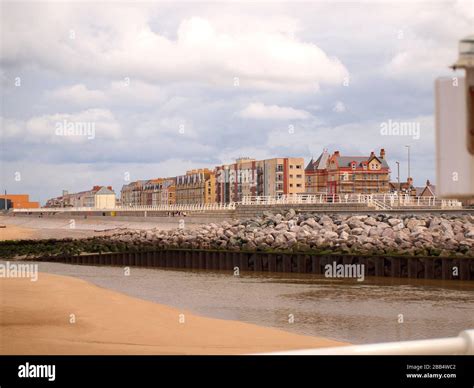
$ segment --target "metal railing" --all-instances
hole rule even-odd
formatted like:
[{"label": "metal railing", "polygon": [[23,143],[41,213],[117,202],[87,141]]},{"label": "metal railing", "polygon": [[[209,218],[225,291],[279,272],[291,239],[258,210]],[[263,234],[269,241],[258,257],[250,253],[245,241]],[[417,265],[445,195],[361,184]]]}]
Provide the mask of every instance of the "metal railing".
[{"label": "metal railing", "polygon": [[415,197],[408,195],[401,195],[389,193],[385,194],[363,194],[343,193],[341,194],[298,194],[275,196],[244,196],[241,203],[244,205],[267,205],[290,204],[315,204],[350,203],[362,203],[383,210],[389,210],[398,207],[412,207],[427,208],[435,207],[445,209],[462,208],[462,203],[457,200],[441,200],[435,197]]},{"label": "metal railing", "polygon": [[22,209],[13,209],[13,212],[26,213],[64,212],[80,211],[81,212],[91,212],[95,211],[106,212],[129,211],[159,211],[170,212],[179,211],[200,212],[218,210],[234,210],[236,206],[235,202],[230,203],[221,203],[199,204],[183,204],[161,205],[155,205],[119,206],[112,208],[77,207],[53,208]]},{"label": "metal railing", "polygon": [[55,208],[23,209],[13,209],[14,212],[32,213],[45,212],[97,211],[109,212],[112,211],[163,211],[167,212],[180,211],[198,212],[222,210],[235,210],[237,205],[248,205],[252,206],[265,205],[313,204],[363,204],[381,210],[386,210],[406,208],[425,208],[458,209],[462,208],[461,202],[456,200],[441,200],[435,197],[414,197],[407,195],[399,195],[390,193],[384,194],[298,194],[275,196],[243,196],[241,202],[196,204],[148,205],[126,206],[119,206],[112,208],[77,207]]},{"label": "metal railing", "polygon": [[374,206],[368,195],[359,194],[353,195],[349,194],[289,194],[291,195],[271,196],[243,196],[241,203],[243,205],[280,205],[291,204],[315,204],[350,203],[364,203],[370,206]]},{"label": "metal railing", "polygon": [[286,351],[260,354],[263,355],[474,355],[474,330],[464,330],[457,337],[421,340],[381,343],[375,344],[344,346],[340,346],[325,348],[306,349],[291,351]]}]

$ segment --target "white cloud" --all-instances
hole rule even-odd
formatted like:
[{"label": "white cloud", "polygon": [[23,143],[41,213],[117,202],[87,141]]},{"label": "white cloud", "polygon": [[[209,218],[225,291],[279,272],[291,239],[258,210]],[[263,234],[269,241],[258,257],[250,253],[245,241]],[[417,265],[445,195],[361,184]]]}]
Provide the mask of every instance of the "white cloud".
[{"label": "white cloud", "polygon": [[126,77],[121,81],[113,81],[106,87],[102,89],[89,89],[85,84],[77,84],[70,86],[63,87],[50,91],[45,92],[46,98],[67,103],[75,106],[90,107],[115,106],[148,106],[163,102],[166,96],[164,92],[157,86],[146,83],[136,79],[132,79]]},{"label": "white cloud", "polygon": [[101,105],[106,102],[106,97],[104,92],[99,90],[94,90],[88,89],[85,85],[81,84],[77,84],[69,87],[61,87],[52,91],[46,92],[46,97],[67,102],[76,105],[87,105],[92,106]]},{"label": "white cloud", "polygon": [[101,109],[90,109],[74,113],[64,113],[48,114],[32,117],[26,120],[18,120],[6,118],[2,118],[1,122],[4,129],[5,139],[21,139],[22,142],[29,143],[53,143],[57,144],[63,142],[81,143],[98,138],[118,138],[121,130],[119,124],[113,115],[109,110]]},{"label": "white cloud", "polygon": [[[177,26],[176,39],[171,39],[152,30],[150,20],[156,10],[152,11],[147,6],[139,9],[129,6],[104,9],[105,5],[92,8],[77,6],[66,7],[56,4],[53,12],[47,7],[32,6],[27,10],[17,4],[5,4],[4,16],[2,57],[9,63],[26,62],[70,74],[83,74],[121,79],[128,77],[149,81],[181,82],[185,81],[232,87],[234,77],[240,77],[240,87],[271,90],[312,91],[320,84],[340,85],[348,71],[337,58],[332,58],[315,44],[302,41],[287,33],[288,25],[282,25],[280,29],[269,23],[261,25],[255,20],[241,26],[240,30],[226,29],[224,23],[214,23],[209,19],[195,16],[182,19]],[[70,29],[74,30],[74,39],[70,38]],[[275,19],[276,24],[281,23],[281,19]]]},{"label": "white cloud", "polygon": [[332,110],[337,113],[341,113],[346,111],[346,108],[343,102],[339,101],[337,101],[334,105]]},{"label": "white cloud", "polygon": [[244,118],[257,119],[284,120],[296,120],[307,119],[311,117],[311,114],[307,111],[295,109],[291,107],[283,107],[275,105],[265,105],[259,102],[255,102],[250,104],[240,111],[239,115]]}]

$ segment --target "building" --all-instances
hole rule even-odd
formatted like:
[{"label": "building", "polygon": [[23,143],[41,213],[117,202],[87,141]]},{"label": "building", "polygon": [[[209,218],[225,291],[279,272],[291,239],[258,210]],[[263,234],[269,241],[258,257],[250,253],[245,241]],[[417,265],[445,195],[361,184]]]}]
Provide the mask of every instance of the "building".
[{"label": "building", "polygon": [[327,186],[328,170],[328,166],[330,155],[325,149],[320,156],[315,160],[312,158],[305,169],[305,183],[306,193],[311,194],[326,194],[328,189]]},{"label": "building", "polygon": [[207,168],[205,169],[199,169],[187,171],[185,175],[177,176],[176,179],[176,203],[181,204],[199,204],[214,203],[216,202],[215,187],[215,173]]},{"label": "building", "polygon": [[385,193],[390,191],[389,183],[390,171],[386,158],[385,150],[381,149],[378,157],[373,151],[369,156],[342,156],[338,150],[329,158],[327,170],[327,194],[346,194],[357,193],[361,194],[380,193]]},{"label": "building", "polygon": [[413,182],[413,178],[408,178],[407,181],[402,182],[398,183],[398,181],[389,182],[389,191],[392,193],[408,194],[412,196],[417,196],[418,194],[418,188],[414,187]]},{"label": "building", "polygon": [[[5,195],[0,195],[0,199],[4,199],[2,202],[3,206],[2,210],[6,208],[21,209],[19,208],[28,209],[40,208],[39,202],[30,202],[28,194],[9,194]],[[5,202],[6,199],[6,204]]]},{"label": "building", "polygon": [[135,181],[123,186],[121,190],[121,201],[122,206],[156,206],[166,204],[168,205],[176,203],[175,190],[176,178],[156,178],[149,180],[143,180]]},{"label": "building", "polygon": [[238,158],[235,163],[216,167],[216,201],[221,203],[236,202],[241,201],[244,196],[272,196],[276,197],[284,195],[301,194],[305,192],[304,162],[304,158],[276,158],[256,161],[258,160],[248,158]]},{"label": "building", "polygon": [[152,206],[165,205],[169,205],[176,204],[176,178],[172,177],[173,178],[162,178],[160,182],[155,186],[155,189],[152,195]]},{"label": "building", "polygon": [[238,158],[235,163],[216,167],[215,172],[216,181],[215,185],[216,201],[220,203],[225,203],[241,201],[242,197],[246,195],[257,195],[257,161],[252,158]]},{"label": "building", "polygon": [[142,198],[143,191],[143,187],[147,181],[141,180],[138,181],[134,181],[122,186],[121,193],[121,206],[133,206],[142,205],[142,202],[146,202],[146,199]]},{"label": "building", "polygon": [[111,209],[115,208],[116,202],[116,196],[111,186],[94,186],[91,190],[74,193],[69,193],[68,191],[64,191],[62,196],[50,199],[46,203],[45,207],[57,207],[61,208],[70,207],[84,207],[102,209]]},{"label": "building", "polygon": [[425,187],[419,187],[418,186],[416,195],[420,197],[435,197],[436,190],[436,186],[431,184],[432,183],[428,180],[427,179]]}]

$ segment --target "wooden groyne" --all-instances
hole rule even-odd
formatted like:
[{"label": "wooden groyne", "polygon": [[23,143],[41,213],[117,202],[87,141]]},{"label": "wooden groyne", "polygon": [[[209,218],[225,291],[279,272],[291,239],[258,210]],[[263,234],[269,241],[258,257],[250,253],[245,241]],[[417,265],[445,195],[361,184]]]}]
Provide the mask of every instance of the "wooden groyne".
[{"label": "wooden groyne", "polygon": [[70,255],[42,258],[38,261],[60,262],[72,264],[118,266],[132,266],[183,269],[194,269],[228,271],[243,271],[297,273],[317,274],[324,275],[327,265],[355,265],[364,265],[364,276],[450,280],[474,280],[474,258],[402,256],[368,256],[364,257],[352,255],[316,255],[300,253],[282,253],[198,250],[177,250],[163,250],[134,252]]}]

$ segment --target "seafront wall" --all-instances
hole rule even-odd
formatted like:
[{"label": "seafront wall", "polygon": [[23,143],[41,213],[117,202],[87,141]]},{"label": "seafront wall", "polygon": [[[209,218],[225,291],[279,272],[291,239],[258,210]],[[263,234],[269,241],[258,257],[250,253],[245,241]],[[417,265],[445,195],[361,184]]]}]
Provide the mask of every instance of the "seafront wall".
[{"label": "seafront wall", "polygon": [[106,253],[99,254],[65,255],[41,259],[45,261],[73,264],[119,266],[127,267],[132,266],[156,268],[212,270],[217,271],[230,271],[236,273],[253,271],[260,272],[268,272],[301,273],[325,275],[327,266],[341,265],[346,266],[360,265],[365,276],[404,278],[451,280],[474,280],[474,258],[426,257],[376,256],[369,257],[350,255],[313,255],[301,253],[236,252],[228,251],[193,250],[159,250],[143,252]]}]

